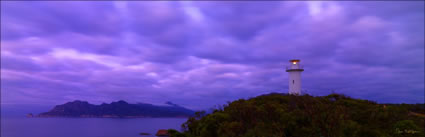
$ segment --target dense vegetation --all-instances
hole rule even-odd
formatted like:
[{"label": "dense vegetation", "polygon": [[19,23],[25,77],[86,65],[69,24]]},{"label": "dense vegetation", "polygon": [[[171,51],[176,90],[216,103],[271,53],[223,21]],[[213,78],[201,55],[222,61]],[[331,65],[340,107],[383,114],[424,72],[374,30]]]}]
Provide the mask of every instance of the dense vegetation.
[{"label": "dense vegetation", "polygon": [[180,133],[174,130],[168,130],[172,137],[417,137],[424,136],[424,104],[411,105],[405,104],[394,105],[390,104],[378,104],[374,102],[365,100],[353,99],[343,95],[336,94],[320,97],[315,97],[307,95],[297,96],[282,94],[269,94],[246,100],[242,99],[235,101],[216,109],[213,113],[207,115],[205,112],[197,112],[195,117],[191,117],[182,125],[184,133]]}]

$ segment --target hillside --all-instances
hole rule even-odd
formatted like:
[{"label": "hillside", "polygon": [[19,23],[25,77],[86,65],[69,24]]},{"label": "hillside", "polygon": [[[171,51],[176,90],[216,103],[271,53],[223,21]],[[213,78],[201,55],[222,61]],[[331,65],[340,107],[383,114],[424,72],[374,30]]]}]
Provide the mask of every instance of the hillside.
[{"label": "hillside", "polygon": [[299,96],[295,96],[283,94],[268,94],[246,100],[242,99],[235,101],[216,109],[213,113],[207,115],[203,112],[197,112],[195,116],[188,119],[188,121],[182,125],[184,132],[180,133],[174,130],[169,130],[173,137],[278,137],[418,137],[424,135],[424,117],[422,117],[424,110],[424,104],[409,105],[407,104],[378,104],[374,102],[366,100],[354,99],[343,95],[335,94],[319,97],[315,97],[307,95]]},{"label": "hillside", "polygon": [[55,106],[51,111],[39,114],[38,117],[186,117],[194,115],[194,111],[185,108],[169,102],[166,103],[170,106],[157,106],[150,104],[138,103],[140,104],[130,104],[124,101],[113,102],[109,104],[104,103],[100,105],[96,105],[90,104],[85,101],[81,101],[75,100],[77,101],[70,102],[60,105]]}]

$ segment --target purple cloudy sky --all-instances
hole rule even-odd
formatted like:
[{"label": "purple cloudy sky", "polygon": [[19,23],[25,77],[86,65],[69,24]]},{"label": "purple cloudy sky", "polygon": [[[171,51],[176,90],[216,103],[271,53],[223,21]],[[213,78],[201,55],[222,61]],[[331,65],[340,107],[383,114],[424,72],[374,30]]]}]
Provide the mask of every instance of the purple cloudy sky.
[{"label": "purple cloudy sky", "polygon": [[287,93],[288,83],[288,75],[284,68],[290,58],[300,59],[305,68],[303,75],[303,90],[312,95],[326,95],[333,91],[357,98],[367,99],[383,103],[420,103],[424,101],[424,2],[307,2],[301,1],[285,2],[186,2],[1,2],[1,104],[58,104],[75,100],[86,100],[95,104],[120,100],[125,100],[131,103],[140,102],[159,104],[169,101],[194,109],[203,109],[237,99],[251,97],[272,92],[280,92]]}]

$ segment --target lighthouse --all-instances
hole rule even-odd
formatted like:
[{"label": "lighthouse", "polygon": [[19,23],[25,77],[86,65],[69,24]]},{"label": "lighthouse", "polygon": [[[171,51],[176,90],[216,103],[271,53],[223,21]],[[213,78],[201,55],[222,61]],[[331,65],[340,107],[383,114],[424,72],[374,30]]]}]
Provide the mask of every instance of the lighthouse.
[{"label": "lighthouse", "polygon": [[289,74],[289,94],[298,95],[302,94],[301,93],[301,72],[305,71],[304,70],[302,66],[300,64],[300,60],[296,59],[294,59],[289,61],[290,63],[290,65],[286,67],[286,72],[290,73]]}]

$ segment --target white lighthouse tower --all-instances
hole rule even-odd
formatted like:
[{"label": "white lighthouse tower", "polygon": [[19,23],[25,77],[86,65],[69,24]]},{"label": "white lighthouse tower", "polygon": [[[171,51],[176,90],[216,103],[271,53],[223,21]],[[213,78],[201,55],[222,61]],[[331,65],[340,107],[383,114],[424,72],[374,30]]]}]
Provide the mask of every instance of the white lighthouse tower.
[{"label": "white lighthouse tower", "polygon": [[302,66],[299,64],[300,60],[297,59],[289,60],[290,64],[287,68],[286,66],[286,72],[290,73],[289,74],[289,94],[300,95],[301,93],[301,72],[305,71],[304,70]]}]

